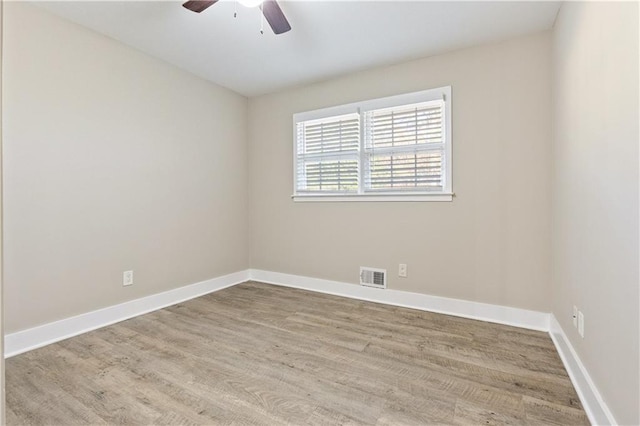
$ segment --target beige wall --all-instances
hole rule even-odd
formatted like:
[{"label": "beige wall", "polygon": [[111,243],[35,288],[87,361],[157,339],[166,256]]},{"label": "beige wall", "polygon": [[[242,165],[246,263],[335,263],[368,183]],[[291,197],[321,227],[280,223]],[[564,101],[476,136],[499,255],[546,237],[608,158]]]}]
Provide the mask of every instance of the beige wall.
[{"label": "beige wall", "polygon": [[[543,33],[503,43],[475,48],[350,75],[325,82],[252,99],[249,103],[249,128],[251,227],[251,265],[255,268],[356,283],[360,266],[382,267],[389,271],[389,288],[545,311],[550,311],[550,165],[550,33]],[[453,202],[386,203],[296,203],[292,202],[292,114],[345,103],[438,87],[451,84],[453,93],[453,188],[457,196]],[[399,262],[408,264],[409,278],[396,277]]]},{"label": "beige wall", "polygon": [[[638,184],[639,103],[638,96],[638,3],[572,3],[562,5],[554,30],[554,125],[552,222],[553,228],[553,311],[619,424],[640,424],[639,403],[640,372],[639,365],[639,262],[638,239],[639,235]],[[585,316],[585,336],[581,339],[571,322],[572,305],[577,305]]]},{"label": "beige wall", "polygon": [[[5,8],[4,118],[5,308],[5,331],[11,332],[248,268],[246,127],[247,99],[32,6],[10,1]],[[135,285],[122,288],[122,271],[134,269]]]},{"label": "beige wall", "polygon": [[[0,103],[0,336],[4,336],[4,308],[3,304],[2,253],[2,235],[3,231],[2,218],[2,156],[2,130],[3,106],[1,100]],[[0,424],[5,424],[5,377],[4,342],[4,337],[0,341]],[[4,68],[2,66],[3,50],[3,17],[4,1],[0,0],[0,71]],[[2,72],[0,72],[0,100],[2,99]]]},{"label": "beige wall", "polygon": [[[562,8],[552,37],[546,33],[359,73],[250,100],[244,98],[102,36],[27,5],[11,2],[6,5],[3,78],[5,261],[5,329],[12,332],[250,267],[356,283],[359,265],[388,268],[390,288],[545,311],[553,310],[619,422],[639,424],[638,233],[638,4],[567,3]],[[450,203],[292,203],[292,113],[446,85],[453,86],[453,179],[456,198]],[[586,336],[582,340],[571,324],[571,308],[575,303],[586,315]],[[135,270],[135,285],[122,288],[122,270]],[[397,264],[409,264],[409,278],[397,278]]]}]

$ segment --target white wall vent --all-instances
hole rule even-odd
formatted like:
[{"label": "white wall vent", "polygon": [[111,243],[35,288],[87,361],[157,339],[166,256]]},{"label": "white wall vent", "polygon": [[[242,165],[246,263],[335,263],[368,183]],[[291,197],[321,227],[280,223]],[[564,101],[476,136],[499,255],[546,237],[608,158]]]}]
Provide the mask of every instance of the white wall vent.
[{"label": "white wall vent", "polygon": [[361,285],[379,288],[386,288],[386,270],[366,267],[360,267],[360,283]]}]

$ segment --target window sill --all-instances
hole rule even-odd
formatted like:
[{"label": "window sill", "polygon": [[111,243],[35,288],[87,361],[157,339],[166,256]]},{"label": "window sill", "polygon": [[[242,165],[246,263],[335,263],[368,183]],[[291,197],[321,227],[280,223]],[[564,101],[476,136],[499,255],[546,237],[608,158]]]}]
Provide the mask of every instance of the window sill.
[{"label": "window sill", "polygon": [[456,194],[452,193],[416,193],[414,194],[366,194],[362,195],[346,194],[326,194],[292,195],[293,202],[451,202]]}]

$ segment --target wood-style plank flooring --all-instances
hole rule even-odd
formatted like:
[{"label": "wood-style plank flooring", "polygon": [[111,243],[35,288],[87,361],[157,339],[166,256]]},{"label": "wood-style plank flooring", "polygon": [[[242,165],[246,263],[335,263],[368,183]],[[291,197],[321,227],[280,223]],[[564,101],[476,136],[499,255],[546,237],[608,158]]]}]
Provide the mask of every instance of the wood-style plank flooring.
[{"label": "wood-style plank flooring", "polygon": [[333,425],[342,424],[392,425],[459,424],[589,424],[585,414],[548,334],[517,328],[258,283],[246,283],[13,357],[6,361],[7,424],[134,424],[138,425],[255,424]]}]

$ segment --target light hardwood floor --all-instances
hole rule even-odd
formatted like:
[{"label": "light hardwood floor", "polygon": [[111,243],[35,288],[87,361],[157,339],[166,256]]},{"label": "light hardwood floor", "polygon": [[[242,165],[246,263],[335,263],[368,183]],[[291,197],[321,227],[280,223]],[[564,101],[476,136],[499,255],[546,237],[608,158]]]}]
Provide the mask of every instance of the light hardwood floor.
[{"label": "light hardwood floor", "polygon": [[432,424],[588,424],[584,411],[550,339],[546,333],[257,283],[246,283],[7,359],[6,366],[7,423],[12,424],[157,424],[180,425],[203,424],[323,424],[417,425]]}]

